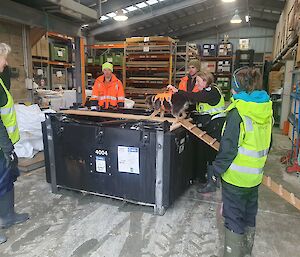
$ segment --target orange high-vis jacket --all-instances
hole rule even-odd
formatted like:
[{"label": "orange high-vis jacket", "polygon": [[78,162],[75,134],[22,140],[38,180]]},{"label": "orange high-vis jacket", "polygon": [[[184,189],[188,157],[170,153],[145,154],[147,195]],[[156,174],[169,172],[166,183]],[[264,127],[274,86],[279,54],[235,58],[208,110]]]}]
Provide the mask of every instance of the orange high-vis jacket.
[{"label": "orange high-vis jacket", "polygon": [[[188,76],[186,76],[182,78],[179,84],[179,88],[177,89],[187,92],[187,86],[188,80]],[[195,93],[200,91],[196,85],[195,85],[192,91],[193,92]]]},{"label": "orange high-vis jacket", "polygon": [[158,100],[159,100],[161,104],[161,108],[164,110],[165,110],[164,103],[164,101],[168,102],[172,107],[172,101],[171,103],[172,95],[173,95],[172,91],[167,91],[169,92],[160,93],[156,95],[154,99],[155,101]]},{"label": "orange high-vis jacket", "polygon": [[96,79],[93,87],[91,99],[89,100],[98,100],[98,105],[102,108],[107,109],[110,107],[115,107],[120,106],[120,103],[123,107],[125,100],[124,89],[121,81],[113,74],[110,82],[105,82],[105,80],[104,75],[100,76]]}]

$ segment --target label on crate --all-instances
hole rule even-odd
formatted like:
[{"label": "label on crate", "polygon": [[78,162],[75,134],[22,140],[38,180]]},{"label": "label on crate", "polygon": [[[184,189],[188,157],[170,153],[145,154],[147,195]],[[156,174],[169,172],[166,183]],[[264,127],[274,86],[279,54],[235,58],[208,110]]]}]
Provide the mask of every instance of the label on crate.
[{"label": "label on crate", "polygon": [[43,75],[43,70],[41,69],[37,69],[37,75]]},{"label": "label on crate", "polygon": [[62,71],[57,71],[56,74],[57,77],[62,77]]},{"label": "label on crate", "polygon": [[96,163],[95,168],[96,166],[96,172],[102,173],[106,173],[106,162],[105,157],[100,156],[96,156]]},{"label": "label on crate", "polygon": [[59,57],[63,57],[63,51],[59,50],[58,49],[57,54]]},{"label": "label on crate", "polygon": [[148,37],[144,37],[144,42],[149,42],[150,40],[150,38]]},{"label": "label on crate", "polygon": [[144,52],[149,52],[150,48],[149,50],[149,46],[144,46],[143,49]]},{"label": "label on crate", "polygon": [[135,147],[132,147],[118,146],[118,168],[119,172],[129,173],[134,174],[140,174],[139,165],[139,148]]},{"label": "label on crate", "polygon": [[111,62],[113,62],[113,58],[111,57],[107,57],[107,62],[113,63]]}]

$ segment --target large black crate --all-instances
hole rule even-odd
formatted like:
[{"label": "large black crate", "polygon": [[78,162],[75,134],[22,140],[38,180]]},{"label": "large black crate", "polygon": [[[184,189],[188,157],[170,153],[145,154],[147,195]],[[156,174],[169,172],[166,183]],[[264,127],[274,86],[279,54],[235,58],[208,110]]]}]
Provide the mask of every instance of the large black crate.
[{"label": "large black crate", "polygon": [[[88,192],[146,205],[153,206],[157,214],[162,214],[188,187],[193,174],[193,142],[189,133],[183,127],[170,132],[168,123],[158,123],[146,121],[134,121],[116,120],[93,117],[59,114],[48,114],[43,126],[47,180],[52,186],[52,191],[56,192],[58,187]],[[126,160],[132,158],[132,162],[128,164]],[[137,163],[138,159],[138,166],[131,163]],[[129,167],[131,164],[134,168]]]}]

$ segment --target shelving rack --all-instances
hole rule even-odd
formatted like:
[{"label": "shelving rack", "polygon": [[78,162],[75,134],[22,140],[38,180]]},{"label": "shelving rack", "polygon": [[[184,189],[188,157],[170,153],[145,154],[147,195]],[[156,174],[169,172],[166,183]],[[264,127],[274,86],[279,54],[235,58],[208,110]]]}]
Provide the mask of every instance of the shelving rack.
[{"label": "shelving rack", "polygon": [[[68,36],[53,32],[48,32],[41,39],[37,44],[39,48],[32,51],[33,74],[35,82],[39,84],[40,88],[49,89],[55,89],[61,87],[65,89],[72,88],[73,86],[74,73],[73,50],[72,52],[73,47],[74,39]],[[67,53],[68,57],[65,61],[61,61],[53,60],[49,53],[52,44],[57,42],[62,45],[66,45],[68,50]]]},{"label": "shelving rack", "polygon": [[176,61],[176,84],[177,86],[179,82],[182,77],[183,77],[187,74],[188,66],[189,61],[193,59],[199,59],[199,53],[196,45],[188,42],[184,43],[186,44],[178,43],[177,42]]},{"label": "shelving rack", "polygon": [[[290,161],[293,166],[292,167],[297,169],[292,171],[298,171],[300,171],[299,162],[298,163],[299,157],[299,153],[300,135],[299,137],[300,129],[300,116],[299,118],[300,112],[300,70],[294,70],[292,76],[292,91],[290,95],[291,100],[290,103],[290,113],[288,117],[288,120],[292,127],[291,128],[291,138],[292,142],[291,155]],[[292,170],[290,167],[290,173]],[[289,171],[289,167],[288,170],[286,171]]]},{"label": "shelving rack", "polygon": [[[124,83],[126,76],[125,78],[126,73],[123,68],[125,59],[124,58],[124,51],[125,43],[118,41],[119,42],[103,43],[96,44],[90,45],[86,45],[85,48],[87,56],[86,57],[86,73],[91,75],[89,79],[91,79],[91,85],[93,85],[93,81],[101,74],[101,67],[104,62],[111,62],[114,66],[114,72],[117,77]],[[88,88],[90,87],[90,83],[88,83]]]},{"label": "shelving rack", "polygon": [[126,96],[134,100],[139,103],[144,103],[145,97],[147,95],[156,94],[162,91],[169,84],[175,83],[176,65],[176,41],[169,37],[165,37],[156,36],[152,37],[135,37],[126,39],[124,55],[125,63],[123,69],[123,73],[126,74],[126,79],[123,80]]}]

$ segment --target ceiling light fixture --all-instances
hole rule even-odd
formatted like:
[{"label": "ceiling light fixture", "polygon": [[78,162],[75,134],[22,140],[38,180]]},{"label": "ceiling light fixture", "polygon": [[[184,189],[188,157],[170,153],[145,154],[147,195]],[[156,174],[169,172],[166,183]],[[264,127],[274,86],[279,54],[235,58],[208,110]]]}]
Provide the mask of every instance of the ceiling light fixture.
[{"label": "ceiling light fixture", "polygon": [[126,21],[128,18],[129,17],[125,15],[123,11],[124,10],[120,10],[119,12],[118,10],[116,16],[113,17],[114,20],[119,21]]},{"label": "ceiling light fixture", "polygon": [[222,0],[222,2],[227,3],[235,2],[235,0]]},{"label": "ceiling light fixture", "polygon": [[251,17],[248,15],[245,16],[245,20],[248,24],[249,22]]},{"label": "ceiling light fixture", "polygon": [[145,2],[149,5],[157,4],[159,2],[156,0],[149,0]]},{"label": "ceiling light fixture", "polygon": [[129,12],[134,11],[138,9],[137,7],[132,5],[132,6],[127,7],[126,10]]},{"label": "ceiling light fixture", "polygon": [[149,6],[144,2],[142,2],[135,5],[139,8],[143,8]]},{"label": "ceiling light fixture", "polygon": [[107,16],[112,18],[116,16],[116,13],[112,12],[105,15],[107,15]]},{"label": "ceiling light fixture", "polygon": [[101,16],[100,20],[103,21],[109,19],[107,16]]},{"label": "ceiling light fixture", "polygon": [[234,15],[230,21],[230,23],[234,24],[238,24],[242,22],[242,20],[239,15],[238,12],[238,10],[236,10]]}]

